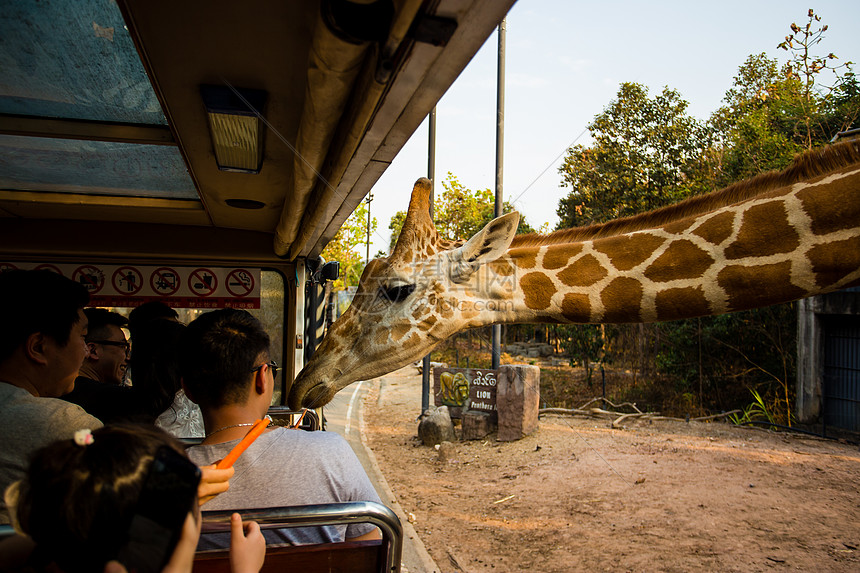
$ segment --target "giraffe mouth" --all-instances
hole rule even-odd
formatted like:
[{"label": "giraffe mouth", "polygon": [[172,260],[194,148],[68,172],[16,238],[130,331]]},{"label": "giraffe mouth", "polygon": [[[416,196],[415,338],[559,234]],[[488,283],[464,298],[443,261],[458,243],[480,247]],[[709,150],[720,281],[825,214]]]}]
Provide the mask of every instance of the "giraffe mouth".
[{"label": "giraffe mouth", "polygon": [[290,408],[297,410],[303,408],[317,408],[326,405],[333,397],[339,388],[331,382],[343,374],[340,369],[335,369],[330,377],[315,377],[305,367],[295,380],[289,394],[288,401]]}]

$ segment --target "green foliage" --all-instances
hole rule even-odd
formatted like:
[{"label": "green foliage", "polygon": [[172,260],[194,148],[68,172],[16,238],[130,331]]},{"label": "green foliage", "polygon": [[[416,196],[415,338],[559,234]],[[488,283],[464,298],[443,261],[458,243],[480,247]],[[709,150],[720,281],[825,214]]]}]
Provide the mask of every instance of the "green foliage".
[{"label": "green foliage", "polygon": [[[479,231],[495,217],[495,193],[489,189],[478,190],[474,191],[463,186],[454,174],[448,172],[446,180],[442,182],[443,188],[442,196],[434,199],[434,223],[441,237],[448,240],[469,239]],[[406,211],[399,211],[392,218],[389,224],[391,234],[389,253],[393,251],[406,217]],[[530,226],[523,215],[521,216],[517,234],[531,233],[535,230]],[[508,213],[514,210],[511,204],[506,201],[503,205],[503,213]]]},{"label": "green foliage", "polygon": [[777,421],[774,415],[770,412],[766,403],[758,391],[754,389],[750,389],[750,393],[752,394],[754,401],[744,408],[742,414],[733,414],[729,416],[729,420],[734,424],[738,425],[742,425],[752,421],[765,421],[775,425]]},{"label": "green foliage", "polygon": [[[366,243],[368,235],[368,205],[363,200],[322,252],[322,256],[328,261],[335,260],[340,263],[340,277],[333,284],[334,289],[342,289],[349,286],[356,286],[366,263]],[[376,232],[377,227],[376,218],[372,217],[370,222],[371,226],[370,233]]]},{"label": "green foliage", "polygon": [[660,95],[649,99],[647,87],[634,83],[622,83],[615,100],[588,126],[595,144],[589,149],[579,145],[570,149],[559,171],[562,176],[562,185],[572,190],[560,203],[557,212],[560,219],[558,228],[588,225],[635,214],[676,202],[692,194],[701,192],[700,159],[710,145],[711,137],[708,128],[686,114],[688,104],[676,91],[665,87]]}]

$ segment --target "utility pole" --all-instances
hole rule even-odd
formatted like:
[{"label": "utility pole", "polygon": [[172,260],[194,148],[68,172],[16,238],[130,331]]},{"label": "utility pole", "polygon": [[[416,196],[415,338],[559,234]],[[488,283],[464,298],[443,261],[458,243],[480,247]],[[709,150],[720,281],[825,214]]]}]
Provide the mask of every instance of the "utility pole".
[{"label": "utility pole", "polygon": [[[497,114],[496,137],[496,172],[495,195],[495,217],[501,216],[503,209],[503,182],[504,160],[504,123],[505,91],[505,54],[506,18],[504,18],[498,27],[498,60],[497,83]],[[500,351],[501,325],[495,324],[492,329],[491,368],[498,369],[500,365]]]},{"label": "utility pole", "polygon": [[370,247],[371,225],[371,203],[374,197],[372,193],[370,193],[365,200],[367,207],[367,223],[366,252],[366,265],[369,264],[370,256]]},{"label": "utility pole", "polygon": [[[428,118],[428,177],[431,182],[431,189],[429,203],[429,209],[431,221],[433,220],[434,212],[435,165],[436,116],[436,109],[434,106]],[[431,354],[429,353],[422,359],[422,409],[419,417],[423,417],[424,413],[429,409],[430,403],[430,370]]]}]

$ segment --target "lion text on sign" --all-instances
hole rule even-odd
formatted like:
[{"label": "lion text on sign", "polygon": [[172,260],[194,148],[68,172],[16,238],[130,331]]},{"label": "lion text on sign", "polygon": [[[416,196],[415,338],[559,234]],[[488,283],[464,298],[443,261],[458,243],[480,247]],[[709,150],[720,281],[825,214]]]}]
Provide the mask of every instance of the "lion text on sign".
[{"label": "lion text on sign", "polygon": [[496,417],[496,397],[497,371],[489,369],[469,369],[433,368],[434,384],[434,402],[436,406],[447,405],[452,418],[460,418],[464,410],[479,411]]}]

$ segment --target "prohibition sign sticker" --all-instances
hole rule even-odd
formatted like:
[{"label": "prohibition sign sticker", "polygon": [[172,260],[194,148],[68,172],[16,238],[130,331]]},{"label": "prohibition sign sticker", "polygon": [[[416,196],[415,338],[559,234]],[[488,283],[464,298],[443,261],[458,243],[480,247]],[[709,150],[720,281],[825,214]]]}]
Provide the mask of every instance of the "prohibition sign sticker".
[{"label": "prohibition sign sticker", "polygon": [[226,279],[226,287],[229,293],[236,297],[245,297],[249,295],[254,288],[254,279],[251,273],[244,269],[235,269],[229,273]]},{"label": "prohibition sign sticker", "polygon": [[82,265],[75,270],[73,274],[72,279],[86,288],[89,293],[96,293],[101,290],[104,285],[104,273],[98,268],[91,265]]},{"label": "prohibition sign sticker", "polygon": [[200,297],[207,297],[213,294],[217,287],[217,277],[213,272],[205,268],[197,268],[189,275],[189,289],[196,295]]},{"label": "prohibition sign sticker", "polygon": [[167,267],[161,267],[152,272],[150,279],[150,287],[158,294],[164,296],[169,296],[175,294],[179,289],[181,282],[179,274],[174,269]]},{"label": "prohibition sign sticker", "polygon": [[63,276],[62,272],[57,266],[50,264],[45,263],[40,265],[36,266],[34,270],[48,270],[60,275]]},{"label": "prohibition sign sticker", "polygon": [[123,295],[130,296],[139,292],[142,287],[143,278],[141,272],[136,268],[128,266],[124,266],[115,270],[112,276],[112,283],[115,291]]}]

